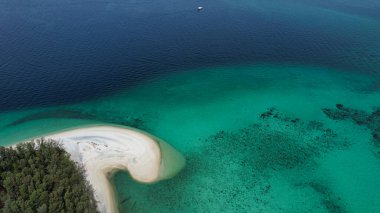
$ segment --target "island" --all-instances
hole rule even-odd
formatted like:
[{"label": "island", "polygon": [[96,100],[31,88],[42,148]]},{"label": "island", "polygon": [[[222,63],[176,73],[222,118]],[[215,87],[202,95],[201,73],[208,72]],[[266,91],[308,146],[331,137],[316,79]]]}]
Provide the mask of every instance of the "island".
[{"label": "island", "polygon": [[40,145],[35,147],[36,149],[46,142],[54,141],[68,153],[71,160],[75,162],[79,168],[83,168],[83,172],[85,176],[85,180],[92,186],[94,198],[99,212],[116,212],[118,211],[114,188],[108,179],[117,171],[128,171],[131,177],[135,180],[144,183],[152,183],[173,177],[176,174],[184,167],[185,163],[184,157],[170,145],[162,140],[145,132],[136,129],[118,126],[88,126],[55,133],[48,135],[43,135],[44,139],[39,142]]}]

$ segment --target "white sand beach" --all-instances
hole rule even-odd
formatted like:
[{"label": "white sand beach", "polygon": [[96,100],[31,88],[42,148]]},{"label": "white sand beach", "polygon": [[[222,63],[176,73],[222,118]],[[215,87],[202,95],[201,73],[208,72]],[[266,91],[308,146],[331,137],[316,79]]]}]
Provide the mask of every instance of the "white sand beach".
[{"label": "white sand beach", "polygon": [[73,160],[84,166],[88,180],[93,187],[96,199],[101,212],[118,212],[117,204],[113,187],[108,179],[115,171],[120,170],[128,171],[134,180],[145,183],[151,183],[172,177],[184,167],[185,163],[184,157],[172,147],[163,141],[149,134],[136,129],[111,126],[96,126],[92,127],[79,128],[45,136],[45,138],[55,140],[61,142],[65,150],[70,153]]}]

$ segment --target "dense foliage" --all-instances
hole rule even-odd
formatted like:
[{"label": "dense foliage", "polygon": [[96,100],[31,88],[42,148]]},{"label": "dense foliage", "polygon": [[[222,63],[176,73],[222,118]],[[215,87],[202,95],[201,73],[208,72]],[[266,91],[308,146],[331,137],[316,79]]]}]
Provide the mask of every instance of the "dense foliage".
[{"label": "dense foliage", "polygon": [[47,141],[41,138],[41,140],[18,144],[16,147],[0,147],[0,212],[13,212],[17,213],[24,212],[36,212],[40,213],[47,212],[98,212],[96,202],[94,198],[92,188],[86,180],[84,176],[84,170],[69,158],[69,155],[60,145],[53,141]]}]

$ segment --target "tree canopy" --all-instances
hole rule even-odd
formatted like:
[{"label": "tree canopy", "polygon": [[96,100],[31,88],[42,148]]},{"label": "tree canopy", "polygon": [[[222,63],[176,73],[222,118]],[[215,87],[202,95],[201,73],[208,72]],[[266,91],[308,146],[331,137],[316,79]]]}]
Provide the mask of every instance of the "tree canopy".
[{"label": "tree canopy", "polygon": [[14,147],[0,147],[0,212],[20,213],[21,212],[29,213],[36,212],[40,213],[49,212],[86,212],[91,213],[98,212],[97,206],[92,188],[85,178],[85,172],[83,168],[70,159],[69,154],[56,142],[50,140],[40,139],[38,140],[18,144]]}]

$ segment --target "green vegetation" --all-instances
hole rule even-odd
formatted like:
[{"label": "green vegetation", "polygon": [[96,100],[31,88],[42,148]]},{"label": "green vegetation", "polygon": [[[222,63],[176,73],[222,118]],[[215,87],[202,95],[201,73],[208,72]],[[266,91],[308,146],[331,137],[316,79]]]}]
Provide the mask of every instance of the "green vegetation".
[{"label": "green vegetation", "polygon": [[91,213],[98,212],[97,205],[93,195],[93,191],[91,187],[84,177],[84,170],[69,158],[69,155],[57,142],[41,139],[39,140],[19,144],[15,147],[0,147],[0,212],[13,212],[17,213],[24,212],[36,212],[40,213],[47,212],[87,212]]}]

